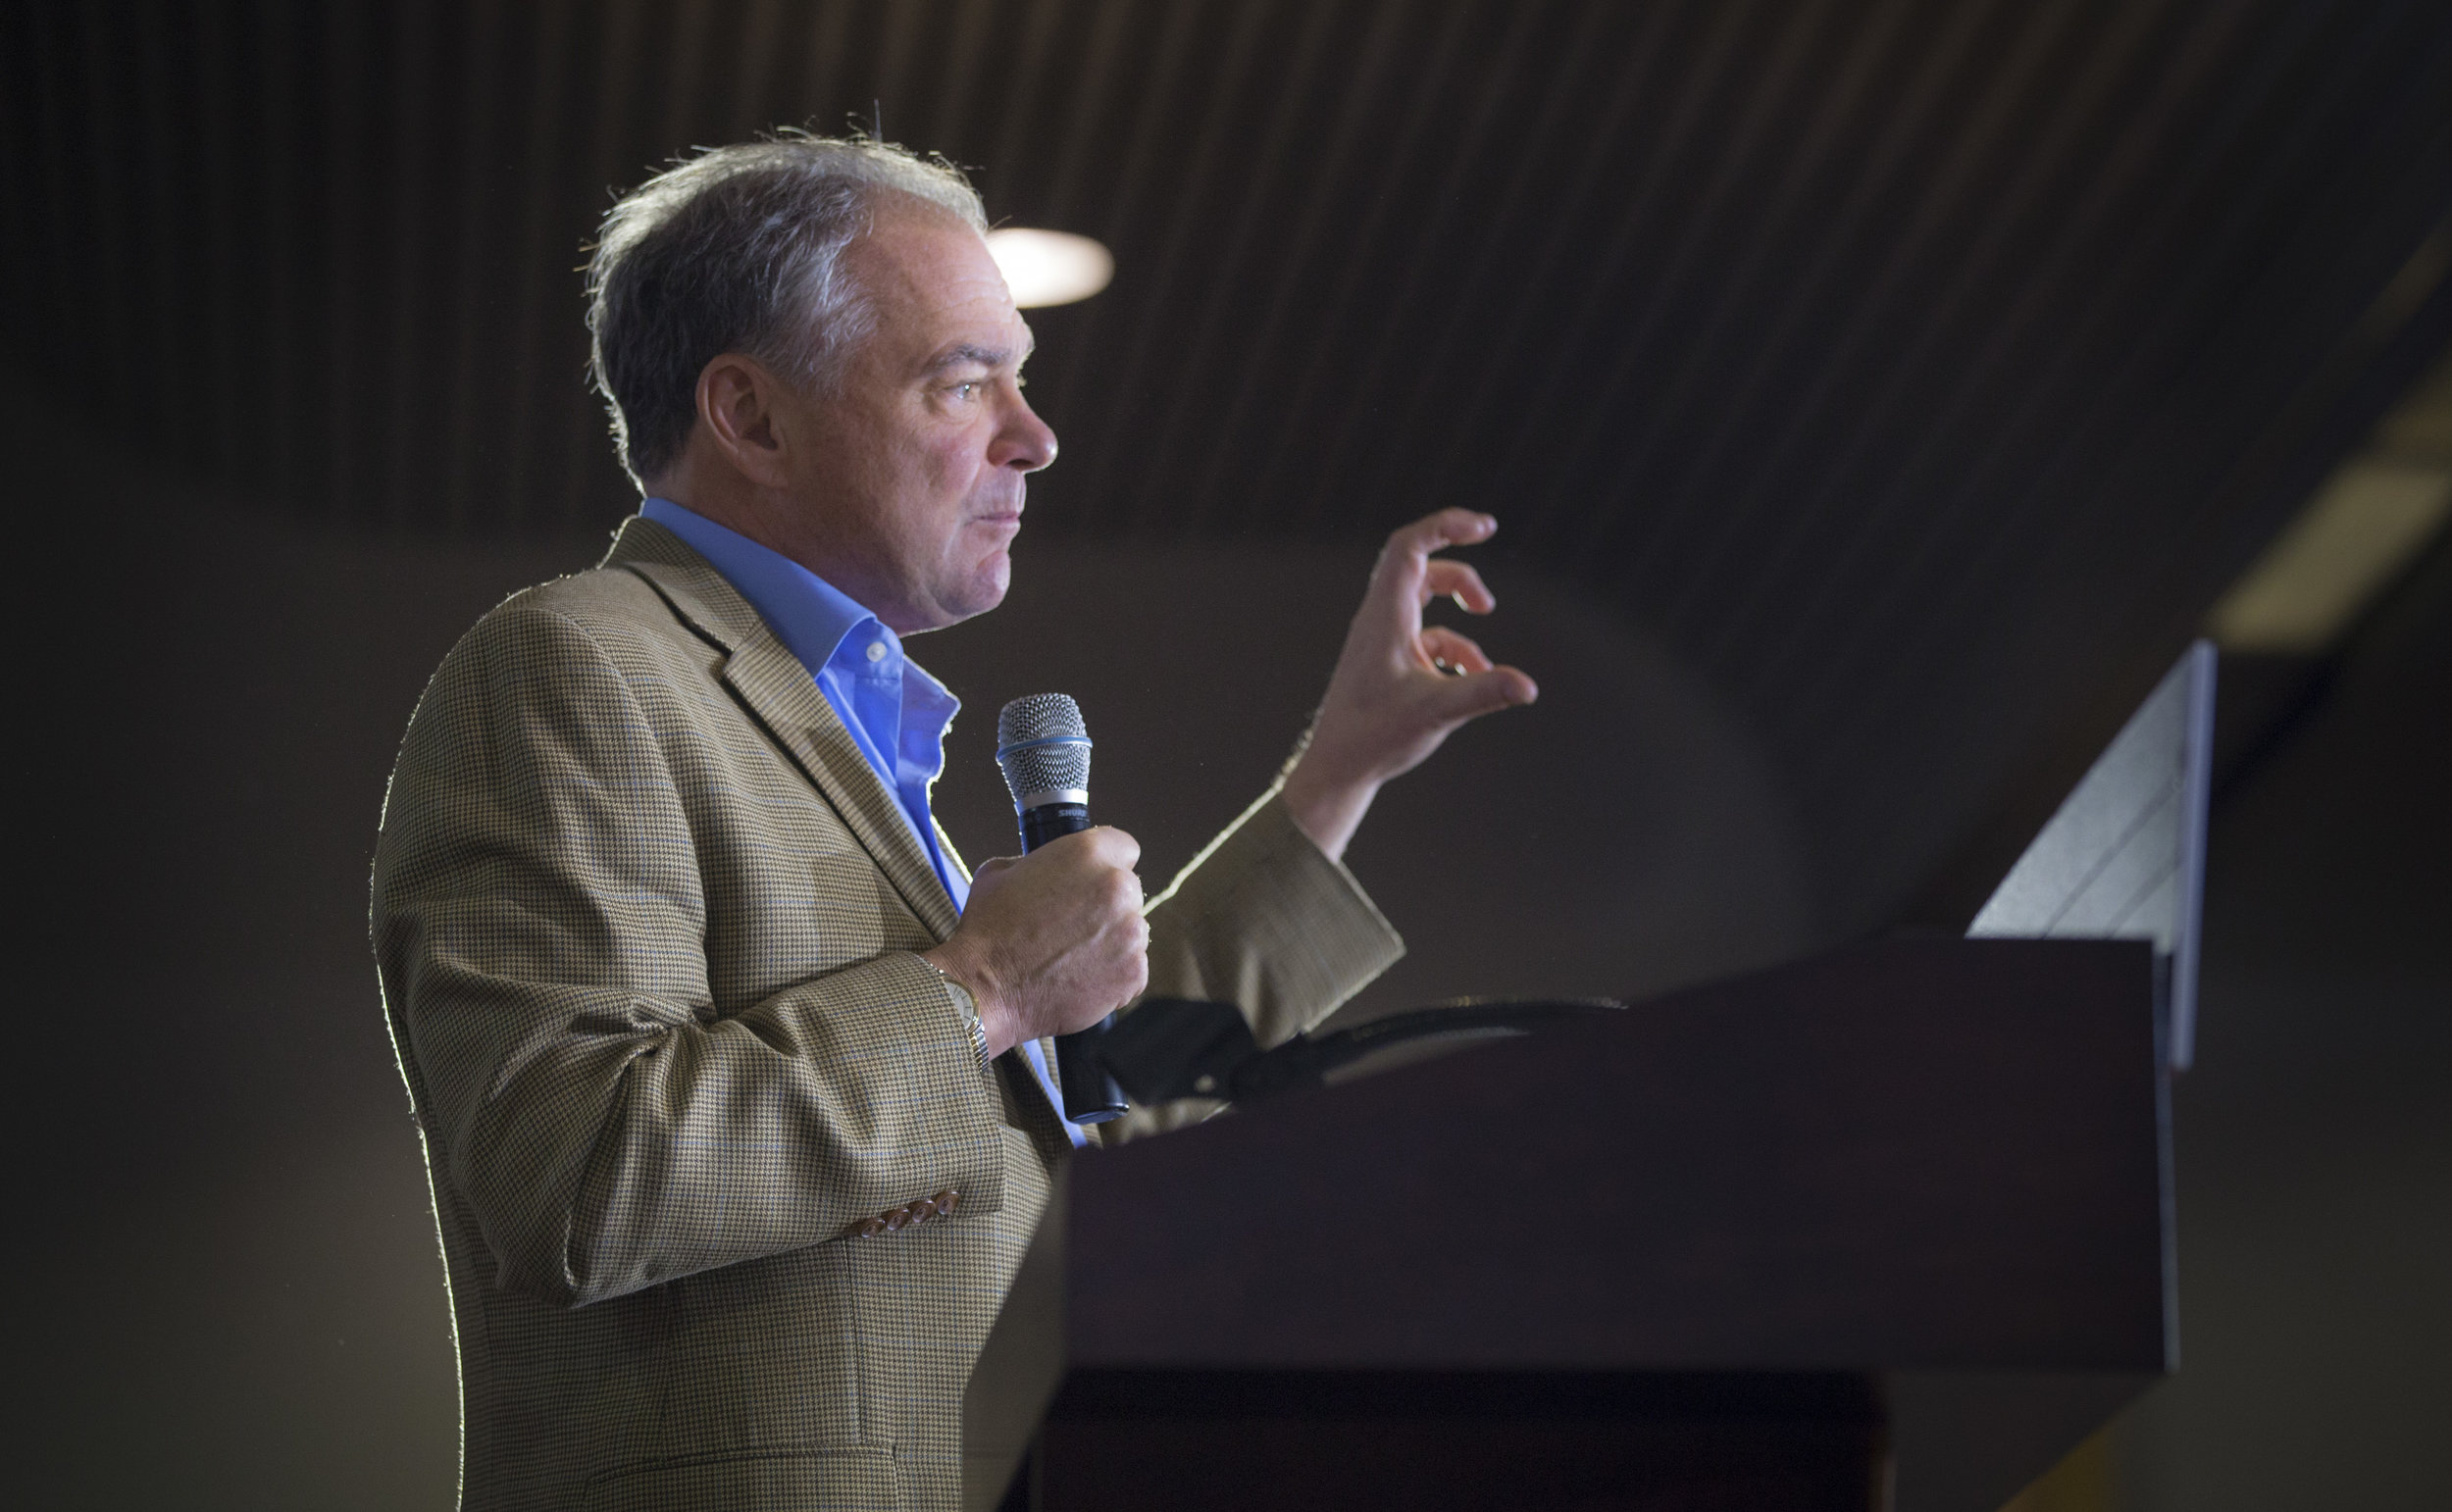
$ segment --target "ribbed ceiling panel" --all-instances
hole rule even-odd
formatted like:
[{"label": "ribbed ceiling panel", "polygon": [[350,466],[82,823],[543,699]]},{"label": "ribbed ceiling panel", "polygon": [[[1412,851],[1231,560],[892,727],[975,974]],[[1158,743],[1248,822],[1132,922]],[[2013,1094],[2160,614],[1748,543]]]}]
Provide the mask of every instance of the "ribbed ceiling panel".
[{"label": "ribbed ceiling panel", "polygon": [[13,6],[0,22],[7,130],[1,339],[45,391],[154,457],[288,512],[436,535],[599,529],[632,506],[584,385],[578,263],[610,192],[681,151],[779,124],[864,123],[971,166],[996,216],[1098,235],[1117,251],[1117,282],[1089,305],[1039,313],[1033,394],[1065,439],[1065,461],[1033,486],[1033,535],[1361,537],[1444,502],[1499,509],[1507,548],[1591,586],[1662,633],[1743,704],[1789,766],[1824,849],[1869,897],[1892,897],[1979,808],[2037,731],[2168,650],[2442,326],[2426,246],[2452,211],[2452,10],[2440,4],[2185,0],[1371,0],[440,3],[329,4]]}]

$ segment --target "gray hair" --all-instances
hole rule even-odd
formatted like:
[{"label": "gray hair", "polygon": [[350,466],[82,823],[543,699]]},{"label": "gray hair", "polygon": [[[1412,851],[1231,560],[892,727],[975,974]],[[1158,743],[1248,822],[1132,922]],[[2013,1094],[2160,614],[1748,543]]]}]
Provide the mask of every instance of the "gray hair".
[{"label": "gray hair", "polygon": [[896,145],[859,138],[832,139],[787,130],[767,140],[704,150],[621,197],[606,216],[589,264],[587,282],[592,380],[606,400],[622,464],[640,487],[679,459],[696,420],[695,387],[706,363],[729,351],[748,354],[805,391],[825,393],[835,388],[852,352],[874,328],[873,310],[843,265],[843,251],[872,227],[880,201],[897,195],[945,211],[984,234],[988,225],[979,195],[949,161],[921,158]]}]

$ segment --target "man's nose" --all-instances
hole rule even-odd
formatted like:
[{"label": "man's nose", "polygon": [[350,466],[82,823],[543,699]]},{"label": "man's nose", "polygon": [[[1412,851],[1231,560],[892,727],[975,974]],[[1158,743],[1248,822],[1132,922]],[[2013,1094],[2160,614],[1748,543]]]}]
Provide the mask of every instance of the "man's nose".
[{"label": "man's nose", "polygon": [[997,467],[1010,467],[1022,473],[1036,472],[1051,464],[1057,454],[1058,444],[1054,433],[1016,390],[1012,394],[1003,425],[999,428],[992,449],[992,460]]}]

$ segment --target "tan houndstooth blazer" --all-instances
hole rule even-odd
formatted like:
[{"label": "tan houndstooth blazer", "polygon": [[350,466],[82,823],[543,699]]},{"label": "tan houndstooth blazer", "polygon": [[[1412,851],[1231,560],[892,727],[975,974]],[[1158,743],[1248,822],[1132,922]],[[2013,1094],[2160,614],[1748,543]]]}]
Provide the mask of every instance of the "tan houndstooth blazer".
[{"label": "tan houndstooth blazer", "polygon": [[[1044,1095],[1012,1055],[983,1073],[962,998],[915,955],[950,932],[956,913],[896,806],[802,666],[719,575],[667,530],[633,518],[600,568],[517,595],[486,616],[445,659],[415,713],[387,798],[374,874],[372,929],[390,1028],[426,1143],[461,1354],[467,1508],[731,1509],[956,1507],[961,1497],[959,1393],[1046,1200],[1049,1165],[1066,1147]],[[1266,1043],[1314,1023],[1396,957],[1402,945],[1348,876],[1307,843],[1273,796],[1254,806],[1152,912],[1151,990],[1241,1001]],[[950,1216],[861,1238],[861,1221],[952,1192]]]}]

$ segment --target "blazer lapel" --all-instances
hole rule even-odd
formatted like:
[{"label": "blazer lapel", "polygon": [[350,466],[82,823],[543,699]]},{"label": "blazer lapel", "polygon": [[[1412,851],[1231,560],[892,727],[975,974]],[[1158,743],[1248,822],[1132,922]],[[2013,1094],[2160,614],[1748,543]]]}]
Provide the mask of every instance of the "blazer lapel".
[{"label": "blazer lapel", "polygon": [[951,933],[959,916],[898,802],[858,748],[852,736],[803,665],[726,580],[679,538],[653,522],[636,516],[625,523],[602,565],[629,570],[648,582],[699,634],[728,652],[720,675],[808,780],[817,786],[915,914],[940,940]]}]

